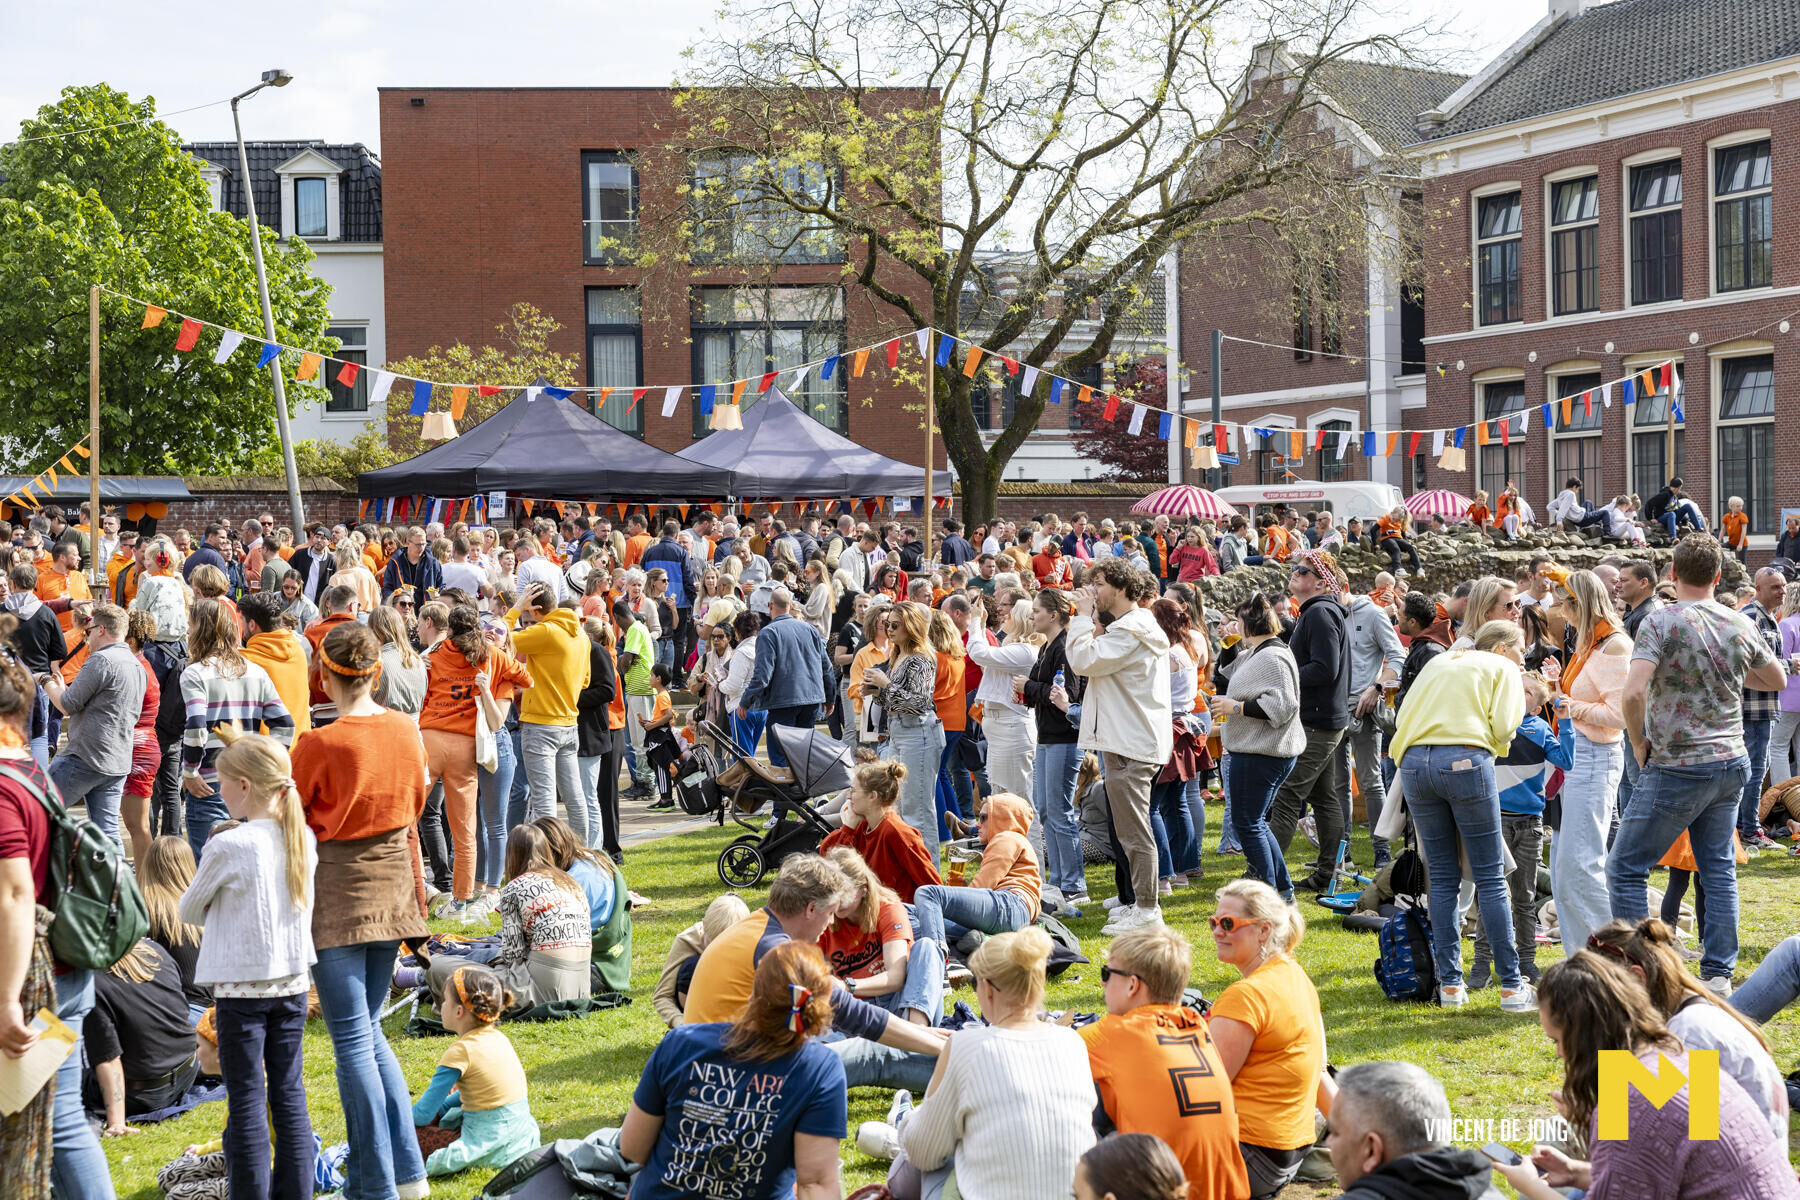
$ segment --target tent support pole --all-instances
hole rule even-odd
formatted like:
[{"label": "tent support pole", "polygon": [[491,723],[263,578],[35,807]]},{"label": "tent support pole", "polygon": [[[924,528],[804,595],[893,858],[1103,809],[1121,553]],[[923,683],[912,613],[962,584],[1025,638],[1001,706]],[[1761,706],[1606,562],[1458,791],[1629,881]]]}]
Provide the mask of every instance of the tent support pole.
[{"label": "tent support pole", "polygon": [[923,563],[928,574],[933,560],[932,546],[933,530],[931,523],[933,512],[933,491],[935,456],[935,353],[927,353],[926,360],[925,428],[927,448],[925,461],[924,510],[921,526],[924,542]]},{"label": "tent support pole", "polygon": [[89,545],[90,579],[96,594],[100,594],[105,568],[99,554],[99,538],[102,522],[100,495],[101,441],[100,422],[100,286],[90,286],[89,301],[89,490]]}]

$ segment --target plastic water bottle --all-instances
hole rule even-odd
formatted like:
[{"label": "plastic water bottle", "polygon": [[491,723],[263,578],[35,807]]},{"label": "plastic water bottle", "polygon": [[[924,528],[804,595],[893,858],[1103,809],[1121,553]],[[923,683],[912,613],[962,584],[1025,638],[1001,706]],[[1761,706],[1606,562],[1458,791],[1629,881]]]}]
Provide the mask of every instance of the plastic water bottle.
[{"label": "plastic water bottle", "polygon": [[1065,684],[1064,670],[1060,669],[1054,674],[1052,688],[1063,688]]}]

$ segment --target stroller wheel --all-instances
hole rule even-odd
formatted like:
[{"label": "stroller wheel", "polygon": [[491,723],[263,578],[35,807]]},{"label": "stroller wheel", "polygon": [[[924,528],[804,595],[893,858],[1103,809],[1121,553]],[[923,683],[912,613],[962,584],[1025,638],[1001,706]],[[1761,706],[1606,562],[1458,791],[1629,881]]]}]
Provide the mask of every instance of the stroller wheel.
[{"label": "stroller wheel", "polygon": [[726,847],[719,856],[717,866],[719,876],[726,885],[735,888],[747,888],[755,886],[766,872],[766,861],[757,846],[749,842],[734,842]]}]

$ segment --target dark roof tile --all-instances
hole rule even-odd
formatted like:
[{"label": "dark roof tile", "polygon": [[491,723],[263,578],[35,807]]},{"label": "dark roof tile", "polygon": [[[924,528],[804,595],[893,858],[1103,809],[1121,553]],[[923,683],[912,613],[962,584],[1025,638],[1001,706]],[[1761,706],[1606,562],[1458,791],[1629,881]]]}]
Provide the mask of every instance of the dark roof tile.
[{"label": "dark roof tile", "polygon": [[[335,144],[312,141],[265,141],[246,143],[259,221],[273,230],[280,227],[280,181],[276,168],[302,152],[310,149],[346,169],[340,183],[341,241],[379,243],[382,237],[381,168],[377,155],[361,143]],[[190,153],[223,169],[222,193],[224,210],[243,217],[245,209],[236,143],[194,143],[185,147]]]}]

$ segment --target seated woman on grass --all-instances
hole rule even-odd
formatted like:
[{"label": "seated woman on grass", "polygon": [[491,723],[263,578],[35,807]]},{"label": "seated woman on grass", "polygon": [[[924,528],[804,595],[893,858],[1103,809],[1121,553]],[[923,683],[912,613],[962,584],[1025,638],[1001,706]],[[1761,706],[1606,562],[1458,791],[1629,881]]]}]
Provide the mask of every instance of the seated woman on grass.
[{"label": "seated woman on grass", "polygon": [[572,828],[559,817],[543,817],[531,822],[545,836],[552,862],[578,884],[587,900],[591,935],[591,961],[598,970],[606,990],[628,992],[632,944],[632,930],[628,892],[622,870],[609,858],[604,859],[579,843]]},{"label": "seated woman on grass", "polygon": [[921,936],[915,943],[910,916],[894,891],[886,887],[856,851],[842,845],[825,852],[825,857],[841,868],[853,886],[818,943],[831,967],[848,992],[918,1025],[935,1026],[942,1013],[946,961],[943,947]]},{"label": "seated woman on grass", "polygon": [[918,888],[942,883],[938,869],[919,831],[900,818],[895,809],[908,768],[896,761],[865,762],[855,769],[845,803],[843,825],[822,841],[821,854],[842,847],[856,851],[885,887],[892,889],[903,903],[913,903]]},{"label": "seated woman on grass", "polygon": [[620,1133],[619,1150],[628,1161],[644,1164],[635,1177],[632,1200],[668,1200],[695,1195],[732,1195],[742,1200],[820,1199],[839,1196],[839,1144],[847,1129],[847,1086],[840,1059],[816,1040],[831,1026],[833,980],[816,945],[787,940],[766,952],[756,967],[749,1001],[735,1021],[682,1025],[661,1038],[641,1076]]},{"label": "seated woman on grass", "polygon": [[978,834],[983,850],[980,869],[968,887],[934,885],[919,888],[913,901],[921,937],[948,947],[972,929],[989,935],[1019,930],[1034,921],[1039,913],[1040,867],[1027,835],[1035,815],[1029,803],[1016,795],[997,793],[985,798],[977,817]]},{"label": "seated woman on grass", "polygon": [[673,1028],[681,1024],[695,968],[707,947],[733,925],[749,916],[748,907],[740,896],[733,892],[716,897],[709,905],[701,921],[697,921],[676,935],[665,958],[665,963],[651,1002],[657,1013],[667,1027]]}]

